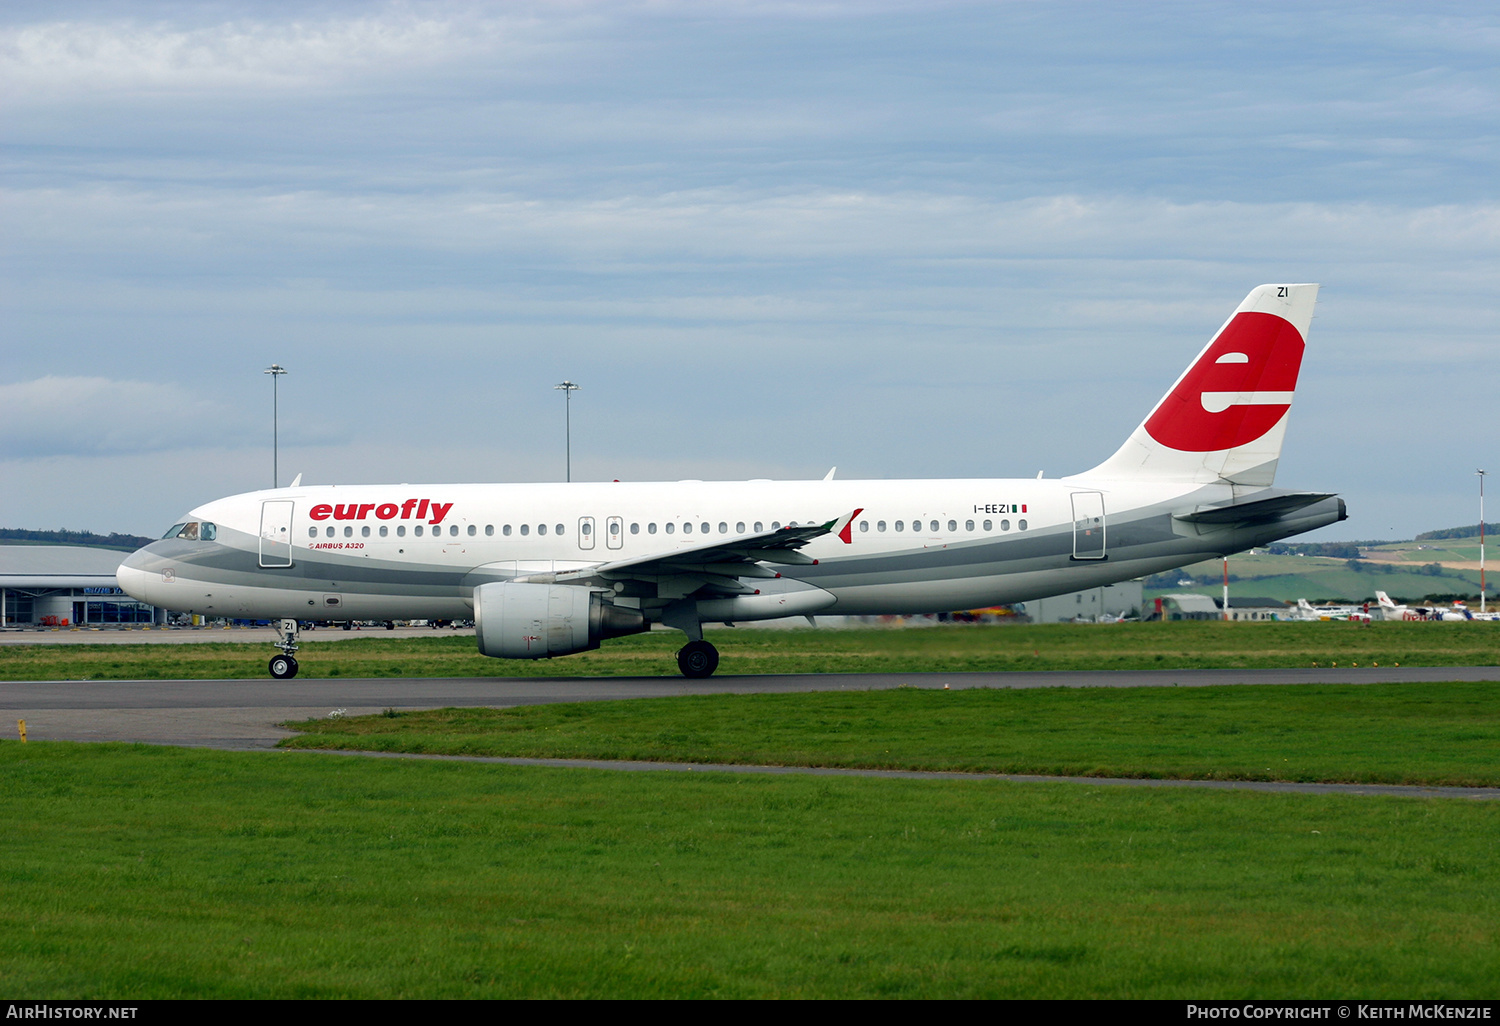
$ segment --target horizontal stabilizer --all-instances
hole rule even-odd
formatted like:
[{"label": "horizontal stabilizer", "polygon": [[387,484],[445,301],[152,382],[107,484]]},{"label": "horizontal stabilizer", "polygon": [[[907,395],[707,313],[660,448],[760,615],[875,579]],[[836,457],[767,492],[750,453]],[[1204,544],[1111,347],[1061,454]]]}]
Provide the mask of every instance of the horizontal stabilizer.
[{"label": "horizontal stabilizer", "polygon": [[1299,492],[1290,492],[1267,498],[1225,506],[1204,507],[1191,513],[1175,515],[1175,519],[1192,524],[1215,525],[1244,524],[1277,520],[1285,515],[1334,497],[1333,493]]}]

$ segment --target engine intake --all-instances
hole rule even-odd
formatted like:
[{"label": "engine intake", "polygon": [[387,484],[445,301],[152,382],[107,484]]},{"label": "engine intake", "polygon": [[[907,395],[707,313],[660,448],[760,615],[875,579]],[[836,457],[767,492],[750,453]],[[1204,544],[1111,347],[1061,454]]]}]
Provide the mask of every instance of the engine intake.
[{"label": "engine intake", "polygon": [[614,605],[598,593],[581,586],[502,582],[493,582],[474,588],[474,615],[478,648],[482,655],[501,658],[526,659],[545,658],[596,649],[604,639],[646,631],[647,625],[641,611]]}]

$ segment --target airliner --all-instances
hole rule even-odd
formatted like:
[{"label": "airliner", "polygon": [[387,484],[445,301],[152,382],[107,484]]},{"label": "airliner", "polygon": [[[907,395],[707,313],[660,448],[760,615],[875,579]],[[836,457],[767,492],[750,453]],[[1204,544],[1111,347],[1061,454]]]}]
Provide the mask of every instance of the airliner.
[{"label": "airliner", "polygon": [[1303,621],[1342,621],[1369,622],[1372,618],[1367,606],[1348,604],[1343,605],[1335,604],[1314,606],[1304,598],[1299,598],[1295,612],[1295,619]]},{"label": "airliner", "polygon": [[133,597],[159,607],[214,617],[276,619],[280,652],[269,661],[272,677],[295,677],[300,624],[311,620],[474,619],[479,652],[503,659],[549,658],[596,649],[604,641],[664,625],[687,636],[676,661],[686,677],[708,677],[718,666],[719,652],[703,638],[703,625],[821,614],[919,614],[1013,603],[1126,580],[1256,547],[1346,519],[1344,502],[1332,493],[1278,489],[1273,484],[1318,289],[1313,283],[1255,287],[1120,448],[1092,471],[1056,479],[834,480],[718,482],[302,486],[225,497],[198,507],[119,566],[118,584]]}]

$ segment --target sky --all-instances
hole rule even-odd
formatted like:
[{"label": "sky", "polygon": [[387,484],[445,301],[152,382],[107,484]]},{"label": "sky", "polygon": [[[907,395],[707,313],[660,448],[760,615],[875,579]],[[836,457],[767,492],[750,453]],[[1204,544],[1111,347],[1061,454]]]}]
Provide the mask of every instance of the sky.
[{"label": "sky", "polygon": [[1250,289],[1266,281],[1323,283],[1276,484],[1341,493],[1351,518],[1309,539],[1399,538],[1478,520],[1477,467],[1500,469],[1494,402],[1500,391],[1500,12],[1475,4],[888,2],[26,3],[0,5],[0,526],[158,534],[194,504],[272,484],[272,362],[288,368],[277,385],[280,483],[539,481],[564,477],[564,378],[581,384],[570,405],[574,480],[805,478],[1055,477],[1092,468],[1116,449]]}]

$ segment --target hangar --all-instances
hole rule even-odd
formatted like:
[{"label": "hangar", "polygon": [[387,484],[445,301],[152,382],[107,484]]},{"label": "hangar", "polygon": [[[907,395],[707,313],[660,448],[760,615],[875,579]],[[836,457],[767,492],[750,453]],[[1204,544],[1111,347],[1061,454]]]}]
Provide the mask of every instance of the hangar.
[{"label": "hangar", "polygon": [[168,612],[130,598],[117,586],[116,569],[126,553],[113,549],[79,546],[0,544],[0,626],[13,627],[36,625],[61,626],[83,626],[129,624],[165,624]]}]

